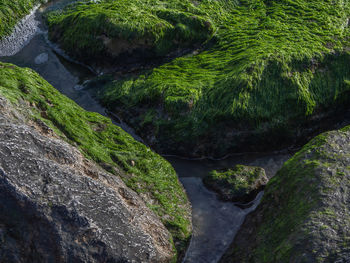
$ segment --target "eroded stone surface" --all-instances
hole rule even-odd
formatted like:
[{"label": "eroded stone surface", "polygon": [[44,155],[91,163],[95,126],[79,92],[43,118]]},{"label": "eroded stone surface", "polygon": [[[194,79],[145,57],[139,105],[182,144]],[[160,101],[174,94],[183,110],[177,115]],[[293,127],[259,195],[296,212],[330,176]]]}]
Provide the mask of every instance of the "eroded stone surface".
[{"label": "eroded stone surface", "polygon": [[88,160],[75,148],[47,132],[39,125],[28,126],[21,118],[21,114],[11,108],[6,100],[1,97],[0,104],[0,262],[169,262],[174,256],[170,235],[160,221],[145,205],[142,200],[117,177],[107,173]]}]

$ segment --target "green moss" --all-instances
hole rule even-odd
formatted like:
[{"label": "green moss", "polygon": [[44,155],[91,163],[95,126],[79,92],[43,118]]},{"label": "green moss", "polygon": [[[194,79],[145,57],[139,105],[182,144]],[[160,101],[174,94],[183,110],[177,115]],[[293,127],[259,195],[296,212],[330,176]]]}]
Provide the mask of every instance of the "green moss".
[{"label": "green moss", "polygon": [[[54,39],[58,39],[64,49],[75,56],[84,59],[88,55],[89,59],[100,57],[106,54],[106,48],[102,39],[117,39],[114,45],[116,53],[123,52],[136,48],[152,50],[157,55],[166,55],[168,52],[180,47],[188,47],[200,44],[211,38],[214,31],[211,23],[206,16],[189,1],[185,1],[175,0],[171,1],[157,0],[138,0],[134,1],[122,0],[117,1],[111,0],[105,0],[97,3],[87,2],[81,2],[69,6],[63,10],[49,13],[47,18],[50,29],[50,36]],[[124,40],[126,47],[117,47]]]},{"label": "green moss", "polygon": [[42,3],[45,1],[43,0],[19,0],[15,1],[11,0],[1,0],[0,5],[0,39],[5,36],[10,34],[11,33],[13,28],[19,20],[29,13],[34,7],[37,4]]},{"label": "green moss", "polygon": [[[334,262],[348,249],[343,245],[342,236],[348,236],[348,228],[349,218],[346,204],[350,172],[348,168],[347,146],[348,134],[343,131],[335,131],[322,134],[314,138],[289,160],[285,163],[280,171],[270,180],[265,189],[264,196],[254,216],[253,221],[258,219],[258,223],[249,226],[249,230],[252,236],[243,238],[248,238],[252,243],[252,247],[243,247],[236,246],[227,257],[227,262],[238,262],[233,259],[241,257],[239,262],[282,262],[312,260],[319,258],[319,262]],[[342,197],[334,199],[334,195]]]},{"label": "green moss", "polygon": [[213,170],[210,175],[204,178],[204,182],[208,187],[218,191],[221,197],[226,200],[241,201],[248,198],[252,193],[252,191],[257,192],[261,187],[267,183],[267,179],[265,173],[263,169],[259,167],[254,167],[241,165],[237,165],[232,169],[230,169],[221,171]]},{"label": "green moss", "polygon": [[[280,207],[278,212],[278,216],[271,210],[264,215],[264,222],[259,226],[258,239],[267,241],[266,245],[260,245],[254,252],[254,258],[259,258],[264,259],[258,262],[281,262],[288,261],[291,257],[292,249],[294,245],[291,236],[299,231],[299,227],[303,224],[313,206],[314,207],[318,200],[315,194],[315,191],[309,181],[313,174],[313,169],[318,165],[314,163],[304,165],[296,160],[291,159],[281,170],[270,182],[267,186],[263,202],[272,202],[277,191],[283,191],[283,199],[275,200],[279,203]],[[299,191],[299,195],[292,194]],[[296,175],[301,181],[295,179]],[[299,168],[295,168],[296,163]],[[302,185],[300,190],[301,183]]]},{"label": "green moss", "polygon": [[142,196],[148,205],[161,219],[168,228],[173,236],[176,245],[179,250],[183,249],[191,234],[191,220],[189,202],[173,168],[167,161],[142,144],[136,141],[119,127],[112,124],[111,120],[96,113],[85,111],[71,100],[61,94],[31,69],[22,69],[9,64],[0,63],[0,95],[5,96],[15,105],[20,105],[19,101],[25,101],[30,109],[28,118],[33,120],[40,119],[49,125],[57,134],[62,136],[70,143],[77,146],[87,158],[94,160],[103,167],[113,173],[120,176],[127,185]]},{"label": "green moss", "polygon": [[[198,2],[196,8],[189,4],[189,8],[209,19],[217,30],[214,39],[198,54],[191,54],[177,59],[137,76],[131,76],[116,80],[99,93],[101,100],[112,109],[116,107],[123,112],[130,112],[136,108],[160,109],[162,113],[154,123],[157,138],[164,144],[173,142],[173,149],[181,142],[192,147],[202,142],[215,145],[224,152],[240,143],[238,138],[229,138],[223,144],[222,139],[232,130],[252,130],[256,132],[256,140],[264,141],[264,135],[272,137],[293,137],[299,124],[308,121],[311,116],[319,112],[328,110],[346,102],[349,96],[350,55],[347,51],[349,32],[347,21],[349,14],[349,2],[345,1],[297,0],[269,1],[255,0],[227,1],[221,0],[215,1],[203,0]],[[132,124],[142,130],[142,116],[136,118]],[[152,6],[148,0],[143,2],[148,6]],[[177,10],[182,10],[183,6],[176,6]],[[129,18],[128,23],[133,23],[133,19]],[[147,26],[143,23],[140,30]],[[186,6],[188,1],[182,1]]]}]

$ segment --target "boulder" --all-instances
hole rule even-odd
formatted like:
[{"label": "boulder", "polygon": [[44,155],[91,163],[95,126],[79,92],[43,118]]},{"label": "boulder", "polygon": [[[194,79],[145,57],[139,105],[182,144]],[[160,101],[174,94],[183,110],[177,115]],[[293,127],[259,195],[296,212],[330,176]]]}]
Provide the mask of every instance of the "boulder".
[{"label": "boulder", "polygon": [[350,262],[350,251],[349,247],[350,233],[350,216],[349,212],[350,190],[350,126],[341,130],[328,132],[320,135],[313,139],[289,160],[285,164],[275,177],[270,180],[265,189],[265,193],[261,203],[255,211],[248,215],[230,248],[222,258],[220,262],[254,262],[258,263],[263,262],[269,263],[280,262]]},{"label": "boulder", "polygon": [[[114,72],[113,81],[96,90],[101,103],[116,114],[142,137],[144,141],[159,153],[196,158],[209,157],[220,158],[231,153],[244,152],[262,152],[286,149],[294,144],[302,145],[315,135],[335,124],[344,121],[349,99],[350,59],[348,44],[349,30],[350,2],[339,0],[330,1],[316,0],[291,0],[207,1],[175,0],[131,1],[122,0],[118,1],[101,1],[95,4],[80,4],[49,15],[49,32],[52,41],[56,42],[67,52],[79,60],[93,66],[104,61],[113,54],[128,53],[124,59],[113,58],[111,62],[122,63],[122,67],[107,67]],[[191,52],[177,53],[177,58],[164,61],[155,60],[153,55],[143,59],[144,64],[131,63],[131,67],[126,67],[128,60],[136,60],[137,54],[131,51],[143,45],[145,38],[159,50],[163,50],[172,59],[172,47],[189,47]],[[191,43],[200,48],[191,49]],[[140,50],[141,55],[146,55],[145,50]],[[102,51],[107,55],[97,55]]]},{"label": "boulder", "polygon": [[170,234],[155,214],[150,210],[136,193],[128,188],[119,177],[108,173],[83,156],[80,151],[50,132],[50,128],[42,129],[45,124],[31,126],[24,122],[21,114],[12,108],[5,98],[0,98],[0,105],[0,262],[171,262],[175,256]]},{"label": "boulder", "polygon": [[178,1],[155,1],[151,2],[137,1],[113,1],[79,2],[67,6],[61,10],[50,11],[46,16],[49,28],[49,36],[51,40],[59,43],[63,50],[73,57],[96,68],[106,68],[123,67],[141,63],[146,65],[165,57],[173,57],[200,46],[211,38],[215,31],[211,21],[188,1],[183,2]]},{"label": "boulder", "polygon": [[60,138],[79,150],[83,155],[104,169],[106,173],[111,173],[121,179],[127,186],[138,194],[149,208],[156,214],[171,233],[171,238],[179,257],[184,253],[190,238],[192,230],[191,217],[191,207],[185,192],[172,166],[163,158],[141,143],[137,141],[119,127],[113,124],[112,120],[97,113],[86,111],[71,100],[60,93],[31,69],[18,67],[10,64],[0,63],[0,96],[11,102],[11,106],[5,106],[1,113],[9,115],[8,120],[21,119],[22,123],[34,126],[46,136]]},{"label": "boulder", "polygon": [[258,192],[262,190],[267,183],[268,179],[263,168],[257,167],[247,166],[241,165],[237,165],[232,169],[222,170],[220,171],[214,170],[203,180],[206,186],[211,189],[218,193],[220,199],[227,201],[232,201],[236,202],[247,203],[253,200],[256,196]]}]

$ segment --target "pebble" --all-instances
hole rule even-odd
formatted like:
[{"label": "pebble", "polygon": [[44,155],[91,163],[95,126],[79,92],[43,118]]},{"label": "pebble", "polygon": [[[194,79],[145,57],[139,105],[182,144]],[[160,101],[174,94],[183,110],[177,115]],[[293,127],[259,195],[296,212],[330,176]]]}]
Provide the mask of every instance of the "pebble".
[{"label": "pebble", "polygon": [[35,61],[35,64],[43,64],[47,62],[48,60],[48,53],[42,53],[40,54],[36,57],[34,61]]}]

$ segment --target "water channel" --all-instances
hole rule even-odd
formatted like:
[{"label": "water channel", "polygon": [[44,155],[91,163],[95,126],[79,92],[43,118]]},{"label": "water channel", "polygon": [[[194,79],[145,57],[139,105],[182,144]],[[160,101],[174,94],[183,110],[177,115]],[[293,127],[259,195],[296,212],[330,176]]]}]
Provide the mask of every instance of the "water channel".
[{"label": "water channel", "polygon": [[[242,209],[232,203],[220,201],[215,194],[204,187],[202,180],[213,169],[229,168],[237,164],[254,165],[264,167],[269,178],[273,175],[289,157],[289,153],[275,153],[257,154],[252,153],[236,155],[220,160],[211,160],[207,159],[197,160],[182,159],[178,157],[164,156],[172,164],[185,188],[191,202],[193,211],[193,236],[184,261],[188,263],[216,263],[230,244],[247,214],[257,206],[262,196],[261,192],[250,208]],[[90,92],[91,88],[98,88],[98,82],[89,82],[97,76],[85,66],[72,62],[69,58],[64,56],[57,47],[48,41],[47,32],[40,15],[45,8],[41,7],[24,19],[16,28],[11,36],[0,42],[0,61],[12,63],[22,67],[29,67],[36,71],[54,87],[77,103],[86,110],[96,112],[110,117],[105,108],[98,103]],[[135,134],[131,128],[114,118],[114,123],[133,135],[136,139],[143,141]],[[54,5],[61,5],[68,1],[54,1]]]}]

